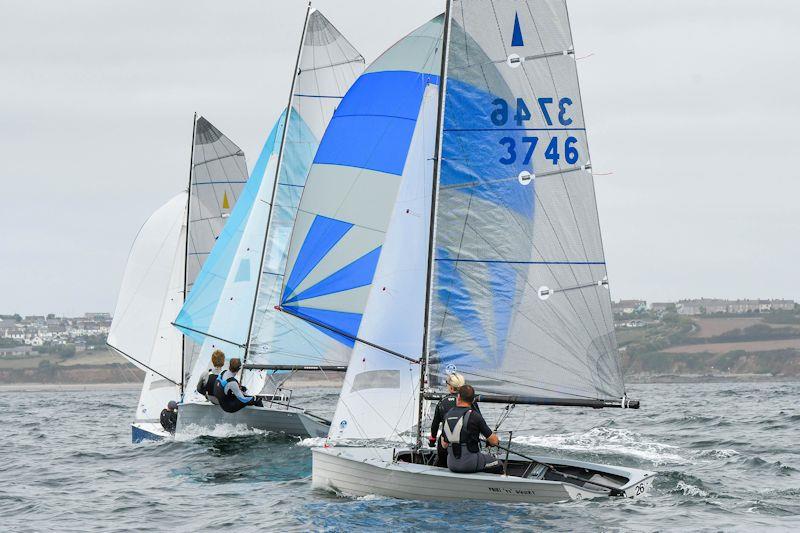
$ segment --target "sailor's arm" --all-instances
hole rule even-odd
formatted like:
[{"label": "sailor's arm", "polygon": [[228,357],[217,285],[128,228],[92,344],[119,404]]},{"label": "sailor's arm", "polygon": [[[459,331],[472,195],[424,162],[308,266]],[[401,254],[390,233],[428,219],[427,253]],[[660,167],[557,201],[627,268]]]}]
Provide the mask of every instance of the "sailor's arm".
[{"label": "sailor's arm", "polygon": [[498,435],[491,430],[481,415],[479,423],[481,434],[485,437],[486,441],[489,446],[495,446],[499,445],[500,440]]},{"label": "sailor's arm", "polygon": [[231,381],[229,384],[230,390],[237,399],[243,403],[247,404],[251,402],[253,398],[245,395],[242,391],[237,382]]}]

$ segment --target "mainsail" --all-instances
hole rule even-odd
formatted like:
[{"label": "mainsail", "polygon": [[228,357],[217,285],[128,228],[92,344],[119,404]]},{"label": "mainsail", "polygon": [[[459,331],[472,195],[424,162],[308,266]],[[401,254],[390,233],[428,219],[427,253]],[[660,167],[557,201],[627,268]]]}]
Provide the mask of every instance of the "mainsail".
[{"label": "mainsail", "polygon": [[[290,239],[309,172],[314,173],[312,163],[324,133],[343,96],[363,69],[365,59],[320,12],[312,9],[309,13],[305,34],[298,59],[298,65],[290,99],[291,114],[286,129],[271,213],[267,229],[266,248],[262,265],[247,357],[247,363],[276,367],[347,365],[351,344],[317,329],[305,322],[275,309],[280,303],[280,296]],[[319,284],[304,293],[295,295],[293,302],[301,302],[313,296],[319,297],[329,293],[330,285]]]},{"label": "mainsail", "polygon": [[[321,142],[301,200],[287,262],[281,304],[284,312],[307,320],[322,333],[354,347],[332,427],[339,438],[405,433],[413,424],[415,413],[413,390],[417,387],[421,347],[427,259],[424,246],[415,250],[414,244],[427,242],[435,132],[442,18],[438,17],[407,36],[379,57],[356,81],[341,102]],[[360,335],[383,348],[355,341]]]},{"label": "mainsail", "polygon": [[619,399],[625,394],[614,333],[603,252],[580,93],[565,0],[454,0],[448,51],[441,166],[436,213],[435,258],[429,338],[429,373],[432,384],[441,386],[446,372],[459,371],[479,392],[557,398]]},{"label": "mainsail", "polygon": [[[186,250],[185,294],[190,294],[201,270],[222,231],[231,212],[234,207],[247,180],[247,167],[245,155],[241,149],[201,115],[195,122],[189,190],[188,235]],[[200,346],[195,343],[187,342],[183,353],[185,369],[191,368],[198,355]]]},{"label": "mainsail", "polygon": [[279,144],[285,118],[283,114],[273,125],[259,157],[236,205],[187,298],[175,319],[175,327],[202,347],[201,353],[188,368],[190,373],[189,384],[194,384],[206,370],[211,351],[218,347],[223,349],[229,357],[243,357],[253,298],[256,290],[258,266],[263,250],[263,229],[266,225],[272,196],[273,178],[277,165]]},{"label": "mainsail", "polygon": [[130,252],[107,341],[108,345],[144,371],[146,375],[136,413],[136,421],[155,421],[166,402],[179,398],[181,373],[181,335],[169,325],[182,302],[184,277],[187,193],[183,193],[176,196],[152,214],[139,231]]},{"label": "mainsail", "polygon": [[[292,87],[288,117],[286,112],[274,126],[239,203],[233,212],[175,323],[186,335],[202,343],[201,355],[192,365],[190,382],[194,383],[205,372],[209,355],[215,348],[222,348],[229,357],[244,357],[249,343],[248,363],[273,365],[323,363],[318,351],[325,348],[338,364],[346,364],[344,357],[335,358],[340,343],[328,344],[330,340],[306,324],[274,312],[282,270],[299,198],[320,139],[341,97],[362,68],[363,59],[320,12],[309,10]],[[256,386],[248,380],[251,389],[256,390]],[[257,379],[250,372],[248,378]]]}]

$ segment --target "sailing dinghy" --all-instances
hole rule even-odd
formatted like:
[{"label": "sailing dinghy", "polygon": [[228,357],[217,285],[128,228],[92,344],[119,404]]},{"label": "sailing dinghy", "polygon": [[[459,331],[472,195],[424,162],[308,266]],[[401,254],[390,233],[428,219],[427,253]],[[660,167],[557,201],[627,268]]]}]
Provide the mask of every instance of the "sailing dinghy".
[{"label": "sailing dinghy", "polygon": [[[299,211],[329,229],[293,239],[290,256],[310,248],[332,261],[360,247],[377,250],[374,270],[364,272],[364,300],[331,297],[317,305],[315,314],[293,310],[318,326],[352,338],[355,344],[329,435],[329,444],[359,441],[360,445],[313,448],[313,485],[356,496],[375,494],[401,498],[441,500],[471,498],[506,502],[545,502],[613,496],[640,497],[651,485],[654,473],[631,468],[505,452],[505,474],[458,474],[433,466],[434,451],[421,446],[427,403],[441,398],[447,373],[462,372],[484,403],[595,408],[638,408],[639,402],[626,396],[613,326],[608,285],[567,8],[564,0],[447,0],[445,15],[429,22],[393,46],[365,71],[344,99],[321,144],[317,161],[328,144],[339,149],[328,157],[327,195],[314,195],[307,185]],[[357,324],[348,323],[337,309],[362,305]],[[296,289],[284,281],[284,309]],[[355,179],[340,167],[361,167]],[[343,127],[357,117],[359,128]]]},{"label": "sailing dinghy", "polygon": [[130,252],[107,341],[107,345],[146,373],[132,429],[132,442],[161,439],[168,435],[159,422],[160,412],[170,400],[179,400],[184,392],[186,362],[196,356],[198,347],[183,338],[170,324],[178,312],[238,198],[247,177],[245,156],[241,149],[204,118],[195,116],[193,130],[192,161],[188,191],[176,196],[155,212],[140,229]]},{"label": "sailing dinghy", "polygon": [[[178,431],[210,431],[221,424],[307,437],[327,436],[330,421],[291,404],[291,392],[281,386],[297,370],[328,372],[344,371],[349,360],[352,342],[310,325],[302,320],[277,311],[291,231],[307,231],[306,226],[295,227],[298,205],[321,139],[335,110],[344,94],[363,69],[364,59],[324,15],[308,6],[286,113],[275,124],[242,198],[199,277],[194,289],[175,320],[175,327],[203,346],[192,370],[190,382],[194,383],[207,372],[210,355],[216,349],[224,350],[228,359],[238,357],[244,362],[241,380],[250,393],[264,397],[264,407],[248,406],[235,413],[226,413],[193,390],[187,389],[183,403],[179,406]],[[323,282],[311,291],[322,297],[326,286]],[[310,291],[298,297],[310,297]]]}]

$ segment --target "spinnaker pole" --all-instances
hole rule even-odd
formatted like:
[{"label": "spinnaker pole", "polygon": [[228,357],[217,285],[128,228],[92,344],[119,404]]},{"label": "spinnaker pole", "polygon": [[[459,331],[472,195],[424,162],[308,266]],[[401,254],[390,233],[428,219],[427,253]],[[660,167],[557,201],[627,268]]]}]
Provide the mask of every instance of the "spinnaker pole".
[{"label": "spinnaker pole", "polygon": [[429,226],[428,257],[428,263],[426,279],[426,296],[424,314],[422,352],[420,362],[420,376],[418,402],[416,445],[419,449],[422,445],[422,422],[424,397],[426,382],[427,364],[430,346],[430,311],[432,303],[433,268],[434,264],[436,211],[438,196],[438,188],[441,165],[442,143],[445,105],[448,46],[450,26],[451,0],[445,0],[441,55],[435,149],[432,182],[432,191]]},{"label": "spinnaker pole", "polygon": [[246,363],[250,350],[259,290],[261,284],[270,228],[272,221],[273,209],[276,197],[283,159],[284,149],[291,115],[294,96],[294,90],[302,55],[310,15],[312,11],[311,1],[309,0],[297,55],[295,67],[292,78],[279,150],[270,203],[268,213],[256,285],[256,291],[251,312],[251,316],[245,343],[245,350],[242,363]]},{"label": "spinnaker pole", "polygon": [[[188,287],[188,267],[189,245],[189,228],[191,203],[193,170],[194,166],[194,151],[196,135],[197,113],[195,112],[193,116],[192,140],[190,154],[190,159],[189,174],[187,192],[186,227],[184,259],[183,299],[185,303],[187,297]],[[185,368],[186,336],[182,335],[181,358],[180,397],[183,402],[184,394]]]}]

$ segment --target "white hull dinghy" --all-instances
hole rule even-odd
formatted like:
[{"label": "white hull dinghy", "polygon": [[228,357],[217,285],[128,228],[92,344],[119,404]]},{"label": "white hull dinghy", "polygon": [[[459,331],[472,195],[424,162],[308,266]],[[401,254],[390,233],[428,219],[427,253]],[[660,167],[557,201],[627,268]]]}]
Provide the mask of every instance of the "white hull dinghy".
[{"label": "white hull dinghy", "polygon": [[[430,457],[420,459],[419,453],[407,450],[347,447],[312,448],[313,473],[312,482],[313,488],[331,490],[350,497],[377,495],[402,499],[417,499],[442,501],[472,499],[497,502],[548,503],[573,500],[613,497],[639,498],[649,489],[656,473],[630,468],[602,465],[582,461],[533,456],[529,459],[510,453],[506,474],[479,473],[475,474],[461,474],[427,464],[432,462]],[[412,456],[417,457],[418,463],[411,463]]]},{"label": "white hull dinghy", "polygon": [[213,434],[215,429],[221,425],[240,427],[304,438],[313,437],[323,437],[327,435],[329,430],[329,421],[300,409],[287,406],[283,407],[269,406],[269,402],[264,402],[265,407],[247,406],[235,413],[224,413],[220,407],[209,402],[197,403],[179,403],[177,433],[195,433],[199,430],[203,434]]},{"label": "white hull dinghy", "polygon": [[[350,358],[352,342],[277,310],[290,238],[294,230],[299,198],[306,185],[316,149],[340,99],[363,69],[364,59],[323,14],[308,6],[286,110],[273,127],[241,199],[216,243],[173,325],[201,346],[199,356],[189,363],[191,387],[209,372],[209,359],[215,350],[223,350],[227,360],[238,357],[243,363],[239,378],[250,394],[266,397],[263,408],[248,406],[236,413],[226,413],[192,389],[186,391],[178,416],[178,432],[193,426],[210,430],[221,425],[244,425],[249,428],[303,437],[327,435],[329,422],[302,409],[269,401],[275,386],[299,370],[319,372],[343,372]],[[314,258],[302,254],[290,260],[300,262],[305,273],[290,280],[298,290],[293,301],[300,302],[311,295],[324,296],[328,290],[343,291],[347,282],[341,278],[333,289],[312,269]],[[335,271],[327,271],[327,278],[335,275]]]},{"label": "white hull dinghy", "polygon": [[[326,231],[294,231],[289,256],[294,258],[315,249],[318,262],[341,263],[372,249],[369,267],[359,270],[362,298],[338,292],[310,300],[301,310],[291,309],[294,271],[288,266],[282,298],[283,310],[352,340],[354,345],[328,438],[329,442],[372,442],[369,446],[313,449],[313,484],[354,495],[378,494],[415,499],[474,498],[491,501],[547,502],[613,496],[640,497],[651,487],[653,472],[563,459],[529,457],[509,451],[506,474],[458,473],[431,466],[431,453],[421,443],[441,430],[425,423],[430,402],[443,398],[447,375],[458,371],[477,392],[477,402],[582,409],[639,408],[639,401],[627,398],[613,324],[609,288],[566,0],[445,0],[445,13],[412,32],[378,58],[353,85],[339,106],[343,116],[334,115],[316,156],[325,187],[318,192],[307,186],[301,199],[297,226],[325,225]],[[386,448],[412,434],[413,447],[398,453]],[[347,322],[340,312],[345,309],[359,321]],[[358,131],[347,127],[357,119]]]}]

